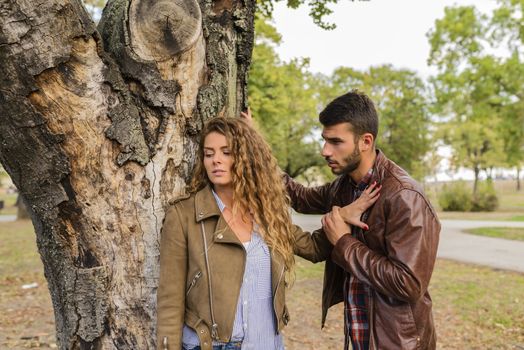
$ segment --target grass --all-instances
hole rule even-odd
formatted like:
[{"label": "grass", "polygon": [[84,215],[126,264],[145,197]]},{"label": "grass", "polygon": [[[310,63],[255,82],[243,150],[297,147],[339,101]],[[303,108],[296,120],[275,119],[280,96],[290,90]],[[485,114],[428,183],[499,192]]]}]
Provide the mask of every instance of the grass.
[{"label": "grass", "polygon": [[[524,275],[518,273],[498,270],[445,260],[437,260],[432,279],[429,288],[433,301],[433,310],[438,338],[438,349],[517,349],[524,348]],[[320,306],[320,298],[323,268],[323,264],[313,264],[297,258],[297,277],[289,299],[291,317],[295,322],[300,321],[299,325],[290,324],[291,340],[288,339],[288,349],[302,349],[301,344],[311,342],[317,337],[324,338],[324,345],[310,348],[326,349],[339,348],[343,338],[338,332],[343,332],[342,309],[338,304],[328,315],[327,329],[321,332],[314,329],[294,337],[295,333],[300,332],[304,324],[318,325],[318,310],[314,309]],[[309,307],[301,304],[303,300],[308,301]],[[313,317],[307,314],[312,307]],[[314,318],[313,322],[308,320]]]},{"label": "grass", "polygon": [[0,240],[3,244],[0,244],[0,278],[12,277],[24,272],[37,272],[42,270],[42,264],[36,250],[36,239],[32,225],[31,220],[22,220],[11,222],[2,222],[0,227]]},{"label": "grass", "polygon": [[[438,349],[515,349],[524,348],[524,275],[438,259],[430,286],[438,337]],[[0,224],[0,319],[0,349],[21,349],[35,347],[48,349],[55,347],[53,313],[41,262],[36,248],[35,237],[30,220],[13,222],[4,222]],[[343,341],[342,304],[337,305],[330,310],[325,328],[320,331],[320,309],[323,274],[323,264],[313,264],[297,257],[296,280],[287,298],[292,321],[284,332],[288,350],[301,349],[339,349]],[[38,288],[23,290],[21,285],[38,282]]]},{"label": "grass", "polygon": [[4,189],[0,189],[0,200],[4,200],[4,208],[0,210],[0,215],[16,215],[17,213],[17,208],[15,205],[17,197],[17,193],[13,193],[7,194]]},{"label": "grass", "polygon": [[[31,348],[52,349],[56,348],[54,320],[51,301],[43,271],[43,267],[37,250],[35,234],[30,219],[12,222],[0,222],[0,310],[3,310],[0,314],[0,349],[20,349]],[[37,283],[37,288],[25,289],[21,286]]]},{"label": "grass", "polygon": [[434,314],[437,324],[441,348],[454,349],[458,348],[477,349],[513,349],[524,345],[524,276],[521,274],[441,260],[436,265],[430,288],[434,304]]},{"label": "grass", "polygon": [[512,240],[524,241],[524,228],[500,227],[483,227],[481,228],[477,228],[465,230],[465,232],[472,234],[490,237],[500,238]]},{"label": "grass", "polygon": [[524,221],[524,215],[516,215],[518,216],[514,216],[510,218],[510,221]]}]

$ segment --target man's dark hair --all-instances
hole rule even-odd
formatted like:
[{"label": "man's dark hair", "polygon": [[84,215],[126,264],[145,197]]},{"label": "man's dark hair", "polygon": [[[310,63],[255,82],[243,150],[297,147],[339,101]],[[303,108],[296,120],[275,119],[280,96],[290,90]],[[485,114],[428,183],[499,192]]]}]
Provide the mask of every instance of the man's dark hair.
[{"label": "man's dark hair", "polygon": [[332,126],[337,124],[346,122],[351,124],[353,132],[358,136],[367,133],[371,133],[376,141],[379,126],[378,116],[373,101],[366,95],[356,90],[353,90],[345,94],[336,98],[327,105],[324,110],[320,113],[319,118],[320,123],[324,126]]}]

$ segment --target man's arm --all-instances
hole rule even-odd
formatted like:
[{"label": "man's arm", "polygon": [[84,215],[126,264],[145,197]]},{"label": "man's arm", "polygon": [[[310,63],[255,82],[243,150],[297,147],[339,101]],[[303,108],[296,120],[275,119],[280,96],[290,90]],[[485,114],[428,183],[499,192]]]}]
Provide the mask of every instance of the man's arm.
[{"label": "man's arm", "polygon": [[387,255],[378,254],[350,235],[339,231],[338,238],[329,227],[333,224],[328,219],[326,232],[332,243],[336,242],[331,256],[334,262],[353,275],[360,281],[369,285],[382,294],[408,302],[417,301],[426,291],[432,274],[437,252],[440,229],[440,224],[433,211],[422,195],[416,191],[408,190],[401,190],[386,204],[391,211],[386,219],[384,230]]},{"label": "man's arm", "polygon": [[283,173],[283,177],[287,192],[291,200],[291,205],[297,212],[305,214],[324,214],[330,211],[331,207],[330,206],[331,200],[330,195],[331,183],[322,186],[314,187],[306,187],[298,183],[287,174]]},{"label": "man's arm", "polygon": [[326,237],[323,230],[319,229],[311,233],[303,231],[299,226],[294,225],[294,236],[295,240],[294,245],[294,254],[299,256],[314,263],[326,260],[332,252],[333,246]]}]

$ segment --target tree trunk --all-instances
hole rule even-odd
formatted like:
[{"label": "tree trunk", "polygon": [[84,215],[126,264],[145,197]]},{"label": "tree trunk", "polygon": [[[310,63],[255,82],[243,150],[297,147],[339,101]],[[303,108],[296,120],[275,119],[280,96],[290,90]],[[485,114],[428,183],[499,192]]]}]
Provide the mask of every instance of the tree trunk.
[{"label": "tree trunk", "polygon": [[30,219],[30,216],[27,210],[27,207],[20,193],[17,197],[15,204],[17,208],[17,214],[16,219],[19,220],[23,220]]},{"label": "tree trunk", "polygon": [[517,182],[516,185],[516,190],[519,191],[521,190],[521,188],[520,175],[521,171],[520,166],[517,166],[516,168],[517,172],[516,181]]},{"label": "tree trunk", "polygon": [[185,192],[194,165],[198,134],[205,120],[216,115],[235,116],[246,106],[246,74],[250,63],[253,38],[254,1],[138,0],[109,0],[97,30],[79,0],[46,0],[36,4],[30,0],[0,0],[0,161],[25,199],[36,231],[38,244],[54,307],[58,342],[61,349],[146,349],[155,347],[156,303],[159,269],[159,235],[168,201]]},{"label": "tree trunk", "polygon": [[477,193],[479,176],[480,172],[480,167],[477,165],[475,165],[474,168],[474,175],[473,192],[473,196],[475,197]]}]

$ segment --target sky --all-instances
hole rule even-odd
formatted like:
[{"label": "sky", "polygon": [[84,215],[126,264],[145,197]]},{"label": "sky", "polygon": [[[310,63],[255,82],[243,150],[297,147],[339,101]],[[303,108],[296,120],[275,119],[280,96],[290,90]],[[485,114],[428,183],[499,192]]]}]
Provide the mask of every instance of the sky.
[{"label": "sky", "polygon": [[[276,50],[284,61],[299,57],[308,57],[310,61],[310,71],[331,74],[336,67],[345,66],[364,71],[371,66],[391,64],[396,68],[405,68],[416,71],[421,77],[426,78],[437,71],[426,64],[430,49],[427,34],[434,26],[437,19],[443,18],[445,7],[457,5],[462,6],[475,5],[478,10],[485,13],[491,13],[496,6],[496,0],[339,0],[339,3],[331,7],[335,12],[326,19],[337,25],[336,29],[329,31],[324,30],[314,24],[306,7],[295,10],[287,8],[284,3],[276,3],[274,15],[274,25],[282,36],[282,43]],[[474,178],[473,171],[462,169],[453,173],[449,171],[449,162],[445,158],[441,163],[437,179],[443,181],[462,179],[469,180]],[[450,147],[439,147],[439,154],[447,159],[451,153]]]},{"label": "sky", "polygon": [[492,0],[341,0],[331,8],[335,11],[327,20],[338,25],[335,30],[327,31],[316,26],[308,15],[308,11],[306,7],[295,10],[287,8],[283,2],[276,3],[274,15],[274,24],[283,37],[283,42],[276,50],[285,61],[297,57],[310,57],[310,71],[330,74],[338,65],[364,70],[371,66],[389,63],[398,68],[407,68],[417,71],[423,77],[429,76],[433,71],[425,64],[429,53],[429,45],[426,33],[434,26],[435,20],[443,17],[445,6],[462,5],[475,5],[480,11],[490,13],[497,3]]}]

